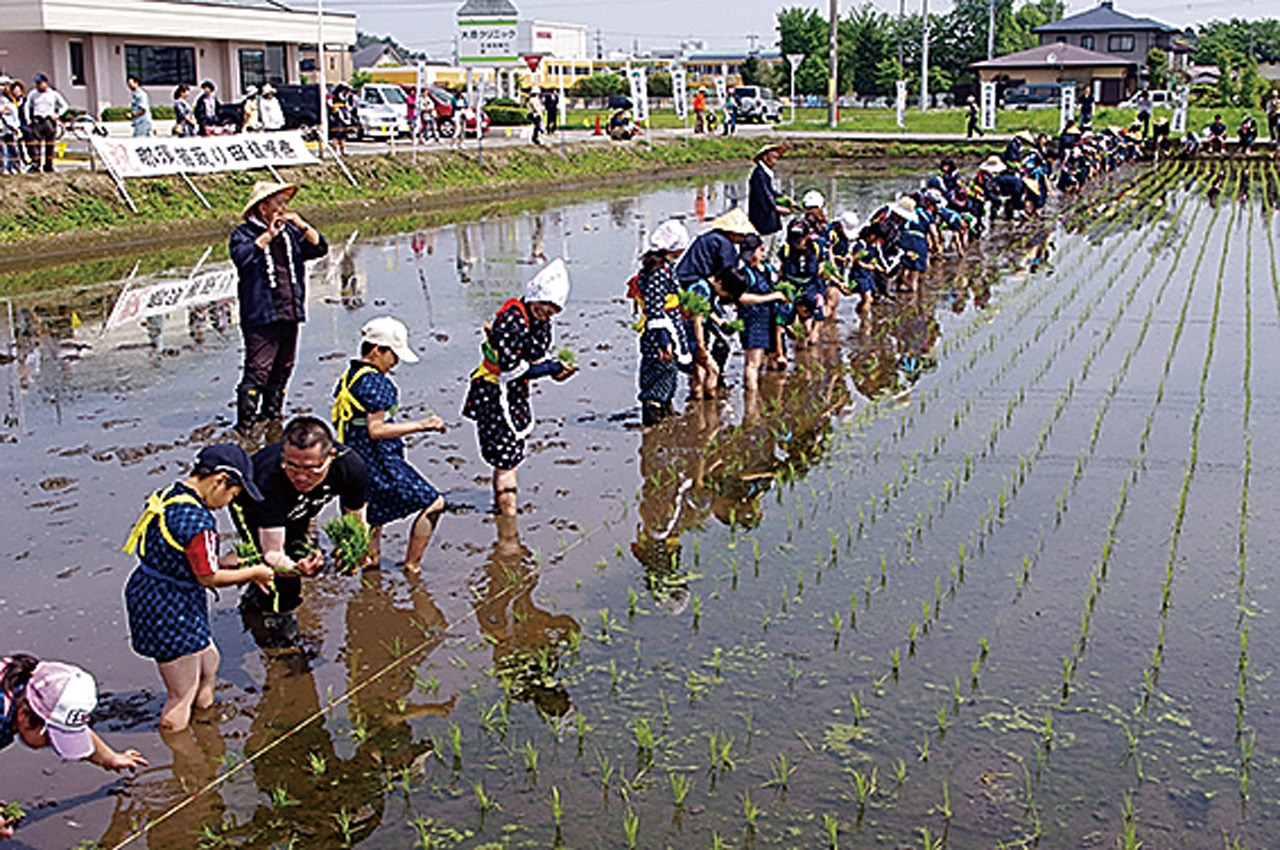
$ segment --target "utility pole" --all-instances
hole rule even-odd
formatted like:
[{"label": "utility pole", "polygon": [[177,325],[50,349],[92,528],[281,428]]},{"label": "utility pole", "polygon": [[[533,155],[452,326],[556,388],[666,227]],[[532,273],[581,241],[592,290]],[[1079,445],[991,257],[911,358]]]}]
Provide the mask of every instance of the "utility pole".
[{"label": "utility pole", "polygon": [[319,112],[319,132],[320,136],[317,148],[318,157],[323,160],[325,149],[328,143],[328,109],[326,79],[326,63],[323,0],[317,0],[316,4],[317,18],[317,57]]},{"label": "utility pole", "polygon": [[839,0],[830,0],[829,65],[828,96],[829,101],[828,112],[828,123],[830,128],[834,129],[837,125],[838,55],[838,28]]},{"label": "utility pole", "polygon": [[988,0],[989,21],[987,45],[987,59],[990,60],[994,58],[995,42],[995,0]]},{"label": "utility pole", "polygon": [[905,0],[899,0],[899,10],[897,34],[898,47],[897,52],[897,58],[899,74],[903,74],[904,70],[904,57],[903,32],[905,13]]},{"label": "utility pole", "polygon": [[602,35],[602,31],[598,27],[596,37],[596,60],[603,60]]},{"label": "utility pole", "polygon": [[754,55],[757,51],[757,43],[761,37],[758,34],[750,33],[745,36],[749,43],[749,53]]},{"label": "utility pole", "polygon": [[928,70],[930,26],[928,8],[928,0],[922,0],[922,42],[921,65],[921,96],[920,108],[922,112],[927,111],[929,94],[928,81]]}]

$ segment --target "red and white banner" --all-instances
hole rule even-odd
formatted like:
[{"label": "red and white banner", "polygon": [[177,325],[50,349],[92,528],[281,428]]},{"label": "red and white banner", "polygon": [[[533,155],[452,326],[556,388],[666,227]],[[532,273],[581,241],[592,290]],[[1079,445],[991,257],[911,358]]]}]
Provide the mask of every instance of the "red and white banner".
[{"label": "red and white banner", "polygon": [[189,174],[209,173],[314,164],[319,161],[312,151],[305,146],[300,130],[201,137],[90,137],[95,150],[120,178],[150,177],[183,173]]},{"label": "red and white banner", "polygon": [[151,316],[165,314],[173,310],[236,298],[238,278],[234,267],[200,274],[194,277],[166,280],[129,288],[122,292],[106,322],[105,328],[109,329],[131,320],[140,320]]}]

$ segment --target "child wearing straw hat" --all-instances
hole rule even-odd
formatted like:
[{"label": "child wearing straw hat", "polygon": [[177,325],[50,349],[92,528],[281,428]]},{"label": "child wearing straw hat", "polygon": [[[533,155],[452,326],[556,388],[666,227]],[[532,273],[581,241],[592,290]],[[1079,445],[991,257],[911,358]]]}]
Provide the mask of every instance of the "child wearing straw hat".
[{"label": "child wearing straw hat", "polygon": [[298,188],[295,184],[257,181],[241,213],[245,221],[233,230],[229,244],[231,258],[237,270],[240,324],[244,342],[243,376],[237,391],[237,431],[247,436],[257,421],[279,419],[282,415],[285,391],[294,366],[299,325],[305,320],[305,298],[306,262],[327,255],[328,245],[321,233],[288,207]]}]

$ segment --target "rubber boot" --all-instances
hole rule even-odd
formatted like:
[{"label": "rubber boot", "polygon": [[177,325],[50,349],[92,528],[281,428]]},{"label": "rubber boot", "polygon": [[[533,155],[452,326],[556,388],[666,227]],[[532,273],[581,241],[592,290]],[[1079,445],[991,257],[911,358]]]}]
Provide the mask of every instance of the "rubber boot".
[{"label": "rubber boot", "polygon": [[645,401],[642,404],[642,426],[649,427],[658,424],[663,417],[663,407],[659,402]]},{"label": "rubber boot", "polygon": [[270,385],[263,390],[261,410],[258,415],[259,421],[281,420],[282,416],[285,394],[285,387]]},{"label": "rubber boot", "polygon": [[262,392],[258,387],[250,386],[240,386],[237,391],[237,418],[235,430],[243,436],[249,436],[258,417],[258,411],[262,396]]}]

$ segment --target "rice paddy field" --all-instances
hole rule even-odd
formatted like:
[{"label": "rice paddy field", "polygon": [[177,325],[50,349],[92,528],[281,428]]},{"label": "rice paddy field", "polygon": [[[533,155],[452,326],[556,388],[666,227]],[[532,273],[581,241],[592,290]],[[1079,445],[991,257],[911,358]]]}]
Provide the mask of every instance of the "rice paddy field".
[{"label": "rice paddy field", "polygon": [[[634,398],[636,345],[624,286],[648,231],[674,214],[694,229],[745,194],[745,173],[641,187],[442,228],[334,240],[334,257],[317,266],[289,412],[328,412],[328,394],[367,319],[389,312],[405,320],[424,363],[395,370],[406,415],[441,414],[449,433],[410,440],[409,456],[451,503],[417,580],[395,569],[407,530],[393,525],[380,571],[312,580],[296,620],[248,623],[227,591],[211,603],[222,660],[218,706],[185,734],[158,736],[159,676],[129,650],[120,592],[133,564],[118,550],[147,493],[180,476],[197,448],[225,433],[237,371],[239,334],[218,307],[104,329],[119,284],[7,302],[7,412],[0,487],[10,520],[0,530],[0,609],[9,649],[77,662],[96,673],[103,696],[95,727],[113,746],[142,749],[152,766],[124,780],[16,746],[4,752],[0,799],[19,799],[29,813],[12,846],[699,848],[1271,847],[1280,822],[1275,554],[1280,543],[1280,466],[1268,449],[1280,406],[1280,289],[1275,250],[1280,177],[1272,163],[1231,161],[1130,166],[1035,221],[996,223],[966,259],[937,262],[920,297],[901,296],[861,326],[848,299],[826,339],[765,381],[758,399],[687,404],[681,416],[642,431]],[[576,351],[582,375],[537,389],[530,457],[520,472],[520,517],[495,520],[471,424],[458,415],[484,322],[546,256],[568,258],[574,289],[555,344]],[[791,172],[786,189],[822,188],[837,209],[869,210],[918,178]]]}]

